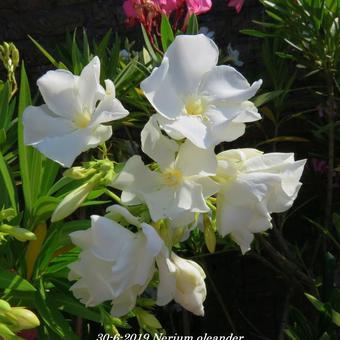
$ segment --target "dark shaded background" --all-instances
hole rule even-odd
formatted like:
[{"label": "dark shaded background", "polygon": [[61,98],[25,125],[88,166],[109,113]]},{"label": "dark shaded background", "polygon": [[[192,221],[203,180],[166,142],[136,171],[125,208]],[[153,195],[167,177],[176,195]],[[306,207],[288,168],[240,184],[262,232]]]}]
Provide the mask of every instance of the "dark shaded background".
[{"label": "dark shaded background", "polygon": [[[26,64],[32,79],[36,79],[50,64],[33,45],[26,35],[30,35],[46,48],[54,50],[55,45],[64,41],[66,32],[73,32],[75,28],[85,27],[90,38],[100,38],[111,28],[122,36],[126,35],[131,39],[139,39],[139,27],[127,29],[124,23],[124,16],[122,8],[123,0],[0,0],[0,41],[13,41],[19,49]],[[247,67],[252,67],[257,62],[257,45],[253,39],[239,33],[239,30],[250,26],[253,19],[258,19],[262,16],[260,4],[255,0],[247,0],[244,8],[238,16],[234,9],[227,7],[227,0],[213,0],[213,10],[207,14],[200,16],[201,24],[216,32],[216,39],[220,47],[226,46],[229,42],[240,51],[242,60],[246,62]]]}]

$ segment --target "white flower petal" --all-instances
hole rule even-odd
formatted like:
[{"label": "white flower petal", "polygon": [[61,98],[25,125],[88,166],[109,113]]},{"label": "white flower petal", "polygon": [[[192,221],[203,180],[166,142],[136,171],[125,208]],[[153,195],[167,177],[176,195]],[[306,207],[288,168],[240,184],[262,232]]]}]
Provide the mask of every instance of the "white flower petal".
[{"label": "white flower petal", "polygon": [[149,170],[144,164],[140,156],[135,155],[130,158],[126,163],[123,169],[113,181],[111,184],[114,187],[121,190],[131,192],[136,194],[139,199],[143,200],[143,196],[140,195],[145,192],[149,192],[158,188],[160,180],[160,175],[156,173]]},{"label": "white flower petal", "polygon": [[123,106],[119,100],[106,95],[100,102],[97,107],[92,117],[90,125],[91,126],[109,122],[120,119],[126,117],[129,113]]},{"label": "white flower petal", "polygon": [[165,130],[168,129],[175,131],[179,134],[189,139],[195,145],[200,148],[208,148],[213,145],[213,142],[210,135],[208,135],[207,127],[202,121],[201,117],[187,116],[182,116],[177,119],[172,121],[169,120],[168,122],[163,121],[162,124]]},{"label": "white flower petal", "polygon": [[88,142],[86,148],[82,150],[83,152],[88,150],[88,149],[97,147],[98,145],[102,144],[110,138],[112,134],[112,130],[111,126],[110,126],[99,125],[92,128],[90,127],[85,130],[89,131],[88,140]]},{"label": "white flower petal", "polygon": [[254,149],[240,149],[238,150],[229,150],[217,155],[218,161],[218,176],[216,177],[221,183],[222,188],[217,197],[217,210],[216,214],[217,226],[219,233],[223,236],[231,233],[232,237],[240,246],[243,253],[249,249],[253,236],[252,234],[264,231],[271,228],[271,217],[269,214],[273,212],[281,212],[287,210],[293,203],[296,197],[301,184],[299,181],[304,167],[305,161],[294,161],[294,154],[289,154],[275,153],[263,154],[259,151]]},{"label": "white flower petal", "polygon": [[163,59],[161,66],[153,71],[151,75],[141,83],[141,87],[146,96],[159,113],[168,118],[173,119],[181,115],[184,109],[184,97],[197,91],[201,76],[217,64],[218,56],[218,49],[212,40],[201,34],[193,36],[185,35],[179,35],[169,47]]},{"label": "white flower petal", "polygon": [[193,93],[197,89],[203,75],[211,70],[217,64],[219,51],[218,48],[213,41],[202,34],[196,35],[178,35],[165,54],[169,61],[169,68],[167,76],[171,78],[171,81],[179,93],[184,95]]},{"label": "white flower petal", "polygon": [[44,100],[50,110],[58,115],[68,119],[72,119],[83,110],[79,97],[78,82],[78,77],[73,75],[71,72],[64,70],[56,70],[54,71],[49,71],[44,75],[38,79],[37,84]]},{"label": "white flower petal", "polygon": [[216,145],[224,141],[228,142],[233,141],[244,135],[246,127],[244,123],[236,123],[232,121],[224,124],[218,125],[211,125],[209,128],[209,133],[211,136],[212,141],[210,142],[215,145]]},{"label": "white flower petal", "polygon": [[161,169],[163,170],[169,167],[174,163],[175,159],[175,155],[178,150],[178,144],[174,141],[163,135],[160,130],[157,120],[157,116],[153,115],[144,127],[141,133],[141,137],[142,151],[159,164]]},{"label": "white flower petal", "polygon": [[169,61],[165,56],[160,67],[154,69],[149,77],[144,80],[141,84],[141,88],[149,101],[156,110],[163,116],[169,119],[174,119],[183,112],[184,108],[184,102],[180,94],[172,83],[172,79],[168,76],[169,66]]},{"label": "white flower petal", "polygon": [[31,145],[35,144],[48,137],[60,137],[67,134],[71,133],[75,128],[71,122],[67,119],[61,117],[54,114],[48,109],[47,105],[42,105],[38,107],[32,106],[28,106],[25,110],[23,114],[24,134],[24,143],[27,145]]},{"label": "white flower petal", "polygon": [[159,284],[157,288],[157,305],[163,306],[169,303],[174,297],[176,289],[176,278],[174,274],[176,270],[175,266],[172,261],[168,258],[163,256],[158,256],[156,262],[157,260],[157,264],[159,271]]},{"label": "white flower petal", "polygon": [[45,138],[35,145],[36,148],[47,157],[62,165],[64,167],[70,167],[73,163],[76,157],[89,148],[88,146],[89,136],[91,131],[87,129],[80,130],[76,130],[70,134],[58,137]]},{"label": "white flower petal", "polygon": [[[180,213],[177,217],[170,219],[168,219],[169,227],[173,229],[185,227],[194,222],[195,222],[195,216],[196,214],[197,213],[184,211],[185,212]],[[186,235],[184,236],[188,236],[190,235]]]},{"label": "white flower petal", "polygon": [[205,198],[207,198],[217,193],[220,187],[219,186],[215,181],[208,177],[201,177],[195,179],[195,183],[197,183],[201,185],[202,189],[202,193]]},{"label": "white flower petal", "polygon": [[222,65],[213,68],[207,73],[204,76],[201,83],[199,92],[212,98],[219,99],[228,100],[232,102],[242,102],[247,100],[254,96],[262,84],[262,80],[259,80],[250,85],[246,79],[237,70],[230,66]]},{"label": "white flower petal", "polygon": [[137,205],[143,203],[143,201],[139,199],[135,193],[127,192],[128,191],[123,191],[121,195],[121,196],[122,203],[123,201],[125,205]]},{"label": "white flower petal", "polygon": [[171,259],[175,265],[176,289],[174,298],[176,302],[182,305],[186,309],[190,311],[196,315],[203,316],[204,314],[204,310],[203,303],[206,297],[205,274],[202,268],[196,263],[194,261],[186,260],[178,256],[174,253],[171,254]]},{"label": "white flower petal", "polygon": [[105,217],[101,217],[96,215],[91,215],[92,227],[92,234],[94,239],[94,243],[91,248],[93,253],[99,258],[103,260],[110,261],[119,258],[122,252],[124,247],[134,239],[134,234],[130,231],[114,221]]},{"label": "white flower petal", "polygon": [[110,213],[110,218],[116,220],[117,218],[118,222],[122,216],[128,223],[137,227],[138,227],[142,224],[141,223],[138,218],[131,214],[128,209],[120,205],[114,204],[116,205],[109,206],[106,210],[106,212]]},{"label": "white flower petal", "polygon": [[100,59],[96,56],[84,67],[78,79],[79,95],[83,108],[85,107],[91,112],[93,112],[96,104],[103,90],[101,86],[99,81],[100,73]]},{"label": "white flower petal", "polygon": [[156,114],[157,120],[159,125],[162,130],[164,130],[169,137],[176,140],[181,140],[185,138],[181,133],[175,130],[171,127],[173,120],[170,120],[166,118],[159,114]]},{"label": "white flower petal", "polygon": [[238,230],[231,233],[233,239],[240,247],[243,255],[251,249],[251,244],[254,238],[254,237],[253,233],[252,233],[245,229],[246,230]]},{"label": "white flower petal", "polygon": [[217,167],[217,159],[213,148],[205,149],[199,148],[193,144],[188,140],[187,140],[180,146],[175,165],[175,168],[179,168],[184,176],[195,176],[199,175],[204,176],[215,175]]},{"label": "white flower petal", "polygon": [[241,103],[239,111],[237,115],[233,120],[233,122],[238,123],[252,122],[255,121],[259,120],[263,117],[258,113],[258,109],[256,107],[252,102],[248,101],[245,101]]},{"label": "white flower petal", "polygon": [[164,187],[159,190],[150,192],[145,192],[143,195],[145,201],[149,209],[150,215],[153,221],[157,221],[164,218],[171,217],[175,217],[183,210],[175,208],[172,212],[172,208],[174,205],[174,198],[175,196],[174,189],[166,187]]},{"label": "white flower petal", "polygon": [[113,300],[112,303],[111,315],[115,317],[121,317],[125,315],[135,307],[137,298],[139,292],[139,288],[137,285],[126,290],[118,297]]},{"label": "white flower petal", "polygon": [[202,186],[196,183],[188,181],[186,181],[177,189],[175,198],[176,202],[176,206],[181,209],[193,212],[208,212],[209,208],[206,204],[202,191]]}]

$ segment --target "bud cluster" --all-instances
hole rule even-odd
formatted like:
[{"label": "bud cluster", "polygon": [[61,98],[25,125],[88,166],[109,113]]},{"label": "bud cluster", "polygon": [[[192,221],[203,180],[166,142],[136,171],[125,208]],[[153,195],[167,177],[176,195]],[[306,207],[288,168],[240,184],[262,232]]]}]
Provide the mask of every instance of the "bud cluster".
[{"label": "bud cluster", "polygon": [[40,322],[36,315],[31,311],[23,307],[12,307],[9,303],[4,300],[0,299],[0,337],[4,339],[23,339],[15,335],[20,331],[35,328],[39,326]]}]

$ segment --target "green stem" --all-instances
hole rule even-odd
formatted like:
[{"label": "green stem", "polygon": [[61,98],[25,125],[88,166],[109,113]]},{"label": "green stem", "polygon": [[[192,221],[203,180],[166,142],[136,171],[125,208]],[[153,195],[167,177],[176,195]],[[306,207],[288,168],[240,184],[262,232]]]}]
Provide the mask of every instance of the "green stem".
[{"label": "green stem", "polygon": [[105,194],[106,194],[118,203],[121,204],[121,199],[114,193],[107,189],[105,189]]}]

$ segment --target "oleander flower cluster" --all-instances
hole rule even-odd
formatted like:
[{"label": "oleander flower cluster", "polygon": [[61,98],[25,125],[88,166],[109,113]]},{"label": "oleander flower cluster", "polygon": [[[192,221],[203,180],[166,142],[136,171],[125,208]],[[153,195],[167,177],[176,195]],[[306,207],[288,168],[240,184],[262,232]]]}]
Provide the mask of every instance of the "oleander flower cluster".
[{"label": "oleander flower cluster", "polygon": [[[292,153],[264,153],[255,149],[228,149],[228,143],[244,135],[247,123],[262,119],[252,100],[263,82],[259,79],[251,84],[233,67],[218,64],[219,50],[213,41],[203,34],[193,35],[178,35],[165,53],[162,61],[141,84],[142,91],[154,110],[141,132],[141,146],[144,156],[134,155],[118,170],[114,169],[113,160],[101,160],[88,168],[72,167],[66,174],[89,180],[65,197],[56,209],[53,222],[69,215],[84,201],[91,190],[100,184],[112,188],[120,195],[119,203],[107,208],[105,216],[91,215],[91,228],[70,233],[71,240],[80,250],[79,259],[70,265],[69,279],[75,282],[70,289],[81,302],[90,307],[109,301],[112,305],[111,315],[122,316],[133,310],[139,297],[150,292],[148,287],[155,287],[155,298],[157,305],[162,306],[174,301],[196,315],[204,315],[204,303],[207,293],[204,270],[198,263],[176,254],[173,247],[186,240],[194,228],[208,229],[210,236],[231,237],[243,254],[250,250],[254,235],[272,228],[271,214],[285,211],[291,207],[299,191],[305,160],[296,161]],[[126,117],[128,112],[115,96],[115,85],[109,80],[105,80],[106,90],[99,84],[100,62],[95,56],[78,77],[65,70],[50,71],[37,81],[45,104],[39,107],[29,106],[24,113],[25,142],[41,151],[47,157],[70,168],[79,154],[103,143],[111,137],[112,131],[109,122]],[[216,154],[215,150],[222,142],[226,150]]]},{"label": "oleander flower cluster", "polygon": [[[137,23],[141,23],[150,35],[154,28],[156,28],[156,33],[162,16],[174,17],[174,28],[177,28],[179,21],[184,20],[183,30],[187,26],[188,20],[191,15],[200,15],[209,12],[213,5],[213,0],[125,0],[123,4],[123,9],[127,19],[127,23],[130,27]],[[227,6],[235,8],[236,12],[239,13],[244,5],[244,0],[227,0],[226,2]]]}]

